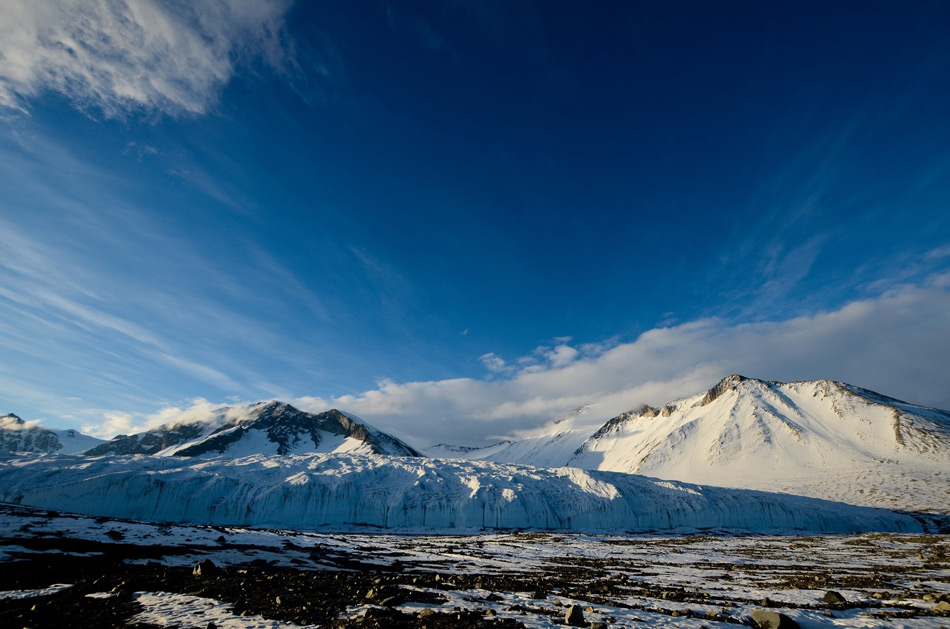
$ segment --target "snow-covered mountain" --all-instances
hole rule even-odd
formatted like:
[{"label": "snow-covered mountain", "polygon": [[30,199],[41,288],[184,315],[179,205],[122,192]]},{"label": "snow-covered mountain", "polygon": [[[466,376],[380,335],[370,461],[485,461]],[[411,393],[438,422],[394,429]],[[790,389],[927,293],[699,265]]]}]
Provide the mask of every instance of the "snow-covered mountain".
[{"label": "snow-covered mountain", "polygon": [[236,459],[225,456],[197,459],[147,456],[87,457],[37,457],[0,459],[0,500],[75,513],[153,521],[298,529],[355,528],[454,531],[494,529],[528,529],[614,532],[697,529],[722,529],[773,532],[922,531],[926,521],[908,515],[795,496],[701,486],[653,479],[644,476],[563,468],[552,469],[469,461],[334,453],[325,454],[254,456]]},{"label": "snow-covered mountain", "polygon": [[10,414],[0,417],[0,453],[76,454],[91,449],[105,441],[92,437],[71,429],[59,430],[45,428],[33,422],[26,422],[14,414]]},{"label": "snow-covered mountain", "polygon": [[402,441],[375,428],[357,418],[334,409],[317,414],[301,411],[288,404],[274,401],[247,406],[223,407],[212,417],[167,424],[142,433],[116,436],[113,440],[85,452],[91,456],[118,454],[142,454],[185,457],[224,454],[235,457],[257,454],[352,453],[403,456],[419,456],[418,452]]},{"label": "snow-covered mountain", "polygon": [[562,443],[577,442],[579,447],[567,454],[561,447],[537,448],[538,440],[511,443],[500,451],[459,451],[454,457],[513,462],[510,453],[529,452],[522,462],[547,461],[551,464],[647,475],[688,482],[792,493],[870,506],[942,512],[950,512],[950,413],[905,403],[858,387],[825,380],[787,383],[769,382],[733,375],[724,379],[708,391],[666,404],[661,409],[646,407],[613,418],[592,434],[576,430],[557,436]]}]

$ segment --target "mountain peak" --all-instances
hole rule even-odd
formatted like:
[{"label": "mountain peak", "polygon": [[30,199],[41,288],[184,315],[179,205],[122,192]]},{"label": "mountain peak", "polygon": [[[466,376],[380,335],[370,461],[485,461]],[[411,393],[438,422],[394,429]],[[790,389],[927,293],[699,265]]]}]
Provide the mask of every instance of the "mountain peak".
[{"label": "mountain peak", "polygon": [[13,424],[19,426],[25,425],[25,421],[13,413],[10,413],[3,416],[0,416],[0,420],[6,420],[2,422],[5,424]]},{"label": "mountain peak", "polygon": [[735,390],[740,383],[750,379],[738,374],[733,374],[724,378],[712,388],[708,390],[700,406],[705,406],[711,403],[730,390]]}]

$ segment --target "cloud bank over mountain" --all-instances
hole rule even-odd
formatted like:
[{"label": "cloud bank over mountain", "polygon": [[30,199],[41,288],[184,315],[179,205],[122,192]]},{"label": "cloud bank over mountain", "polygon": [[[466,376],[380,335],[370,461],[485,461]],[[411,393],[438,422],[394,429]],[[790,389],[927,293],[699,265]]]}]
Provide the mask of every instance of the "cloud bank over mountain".
[{"label": "cloud bank over mountain", "polygon": [[[563,337],[553,346],[542,346],[530,356],[490,362],[490,375],[484,379],[465,378],[399,383],[385,380],[372,390],[329,398],[301,397],[291,402],[312,413],[336,407],[352,412],[386,431],[425,447],[422,441],[476,444],[528,430],[561,416],[582,405],[593,405],[588,415],[593,425],[643,404],[658,405],[709,387],[726,374],[737,373],[784,381],[823,379],[844,381],[921,404],[950,409],[944,383],[947,376],[946,357],[950,351],[950,274],[932,276],[922,284],[897,286],[874,298],[854,301],[836,310],[783,320],[740,323],[708,318],[645,332],[632,342],[598,346],[573,346]],[[144,421],[152,425],[212,412],[219,406],[200,399],[190,408],[169,407]],[[144,420],[128,415],[127,430]],[[103,435],[108,432],[91,425],[83,429]],[[494,367],[501,365],[517,365],[507,371]]]}]

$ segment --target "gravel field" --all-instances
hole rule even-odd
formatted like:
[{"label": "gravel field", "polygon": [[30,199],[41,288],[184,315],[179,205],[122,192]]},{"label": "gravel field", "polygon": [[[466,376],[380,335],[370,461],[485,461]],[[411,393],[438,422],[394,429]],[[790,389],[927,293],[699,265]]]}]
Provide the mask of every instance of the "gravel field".
[{"label": "gravel field", "polygon": [[879,534],[805,537],[717,534],[611,536],[514,532],[442,536],[302,532],[148,524],[64,514],[3,504],[0,508],[0,626],[13,627],[329,627],[549,627],[569,625],[588,627],[704,627],[765,626],[769,621],[794,622],[803,627],[950,627],[950,536]]}]

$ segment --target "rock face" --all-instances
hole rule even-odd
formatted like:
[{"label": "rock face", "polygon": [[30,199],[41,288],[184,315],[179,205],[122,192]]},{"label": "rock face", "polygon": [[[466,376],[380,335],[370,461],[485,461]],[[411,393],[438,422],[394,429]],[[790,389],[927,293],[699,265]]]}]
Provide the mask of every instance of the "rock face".
[{"label": "rock face", "polygon": [[162,426],[146,432],[128,436],[122,435],[86,453],[95,456],[113,454],[143,454],[188,457],[225,454],[240,456],[255,454],[300,454],[312,452],[353,452],[383,454],[398,456],[419,456],[418,452],[403,442],[335,409],[317,414],[307,413],[288,404],[276,402],[256,404],[248,408],[226,407],[210,420]]}]

